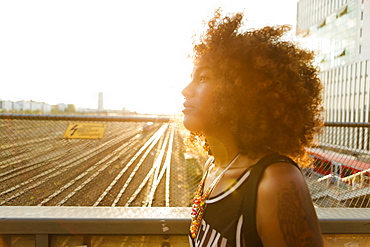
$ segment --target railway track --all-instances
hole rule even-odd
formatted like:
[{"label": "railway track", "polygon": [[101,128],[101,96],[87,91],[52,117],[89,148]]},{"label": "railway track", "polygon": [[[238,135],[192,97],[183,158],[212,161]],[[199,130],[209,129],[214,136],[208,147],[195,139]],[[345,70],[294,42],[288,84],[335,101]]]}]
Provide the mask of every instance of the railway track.
[{"label": "railway track", "polygon": [[[183,155],[176,156],[173,154],[179,154],[182,145],[176,129],[169,123],[162,124],[158,123],[153,125],[150,131],[144,132],[140,123],[120,123],[121,128],[108,128],[104,140],[89,141],[83,140],[64,140],[53,136],[60,136],[65,128],[57,128],[56,133],[46,136],[41,131],[29,140],[16,137],[7,137],[12,138],[12,142],[4,142],[0,132],[0,149],[1,153],[0,162],[0,206],[14,205],[61,206],[105,206],[118,207],[143,206],[147,207],[158,206],[189,206],[192,192],[187,190],[190,186],[186,178],[187,169],[184,165]],[[11,128],[12,134],[20,131],[22,136],[25,136],[25,128]]]}]

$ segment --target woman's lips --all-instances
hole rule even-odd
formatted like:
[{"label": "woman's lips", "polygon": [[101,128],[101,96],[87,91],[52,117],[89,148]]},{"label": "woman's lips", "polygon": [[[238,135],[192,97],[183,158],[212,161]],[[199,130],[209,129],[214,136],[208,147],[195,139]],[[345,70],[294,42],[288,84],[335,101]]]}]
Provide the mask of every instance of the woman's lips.
[{"label": "woman's lips", "polygon": [[186,112],[191,110],[194,109],[194,106],[187,102],[186,102],[183,104],[184,108],[182,111],[182,112]]}]

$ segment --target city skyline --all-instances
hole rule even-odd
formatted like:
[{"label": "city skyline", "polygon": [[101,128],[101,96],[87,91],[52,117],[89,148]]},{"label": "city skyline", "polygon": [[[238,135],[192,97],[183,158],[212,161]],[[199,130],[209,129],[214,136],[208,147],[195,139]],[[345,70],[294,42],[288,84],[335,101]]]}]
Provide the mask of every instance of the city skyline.
[{"label": "city skyline", "polygon": [[103,93],[99,92],[98,98],[97,107],[87,108],[83,108],[81,107],[75,108],[75,104],[72,103],[68,104],[62,102],[55,104],[50,104],[47,102],[40,102],[32,100],[21,100],[17,101],[5,100],[0,99],[0,111],[8,112],[17,111],[29,111],[31,112],[35,110],[37,111],[39,110],[43,113],[47,113],[51,112],[52,108],[57,108],[61,112],[71,106],[76,109],[76,112],[84,112],[89,111],[93,112],[114,111],[135,112],[125,108],[119,109],[112,109],[104,108],[103,104],[104,98]]}]

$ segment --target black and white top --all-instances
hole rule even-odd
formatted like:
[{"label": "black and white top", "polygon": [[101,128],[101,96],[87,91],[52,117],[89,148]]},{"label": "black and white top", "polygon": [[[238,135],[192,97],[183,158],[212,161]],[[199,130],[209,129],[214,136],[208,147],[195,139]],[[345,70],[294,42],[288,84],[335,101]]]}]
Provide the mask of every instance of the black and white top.
[{"label": "black and white top", "polygon": [[[206,206],[201,224],[196,237],[194,239],[189,236],[190,242],[190,246],[195,247],[209,247],[216,246],[225,247],[232,246],[241,247],[245,246],[242,242],[248,242],[247,246],[263,246],[259,238],[255,225],[256,196],[259,180],[265,168],[269,165],[278,162],[287,162],[297,166],[291,159],[285,156],[276,154],[272,154],[264,157],[259,162],[243,173],[235,183],[222,193],[206,200]],[[252,222],[243,222],[251,218]],[[246,229],[246,223],[247,223],[249,229]],[[250,202],[245,203],[247,198]],[[246,204],[250,209],[246,209]]]},{"label": "black and white top", "polygon": [[241,230],[243,219],[241,209],[242,201],[246,192],[244,186],[242,186],[250,174],[250,171],[246,171],[241,177],[231,188],[216,196],[206,200],[206,206],[202,221],[196,238],[191,240],[191,246],[195,247],[202,246],[241,246]]}]

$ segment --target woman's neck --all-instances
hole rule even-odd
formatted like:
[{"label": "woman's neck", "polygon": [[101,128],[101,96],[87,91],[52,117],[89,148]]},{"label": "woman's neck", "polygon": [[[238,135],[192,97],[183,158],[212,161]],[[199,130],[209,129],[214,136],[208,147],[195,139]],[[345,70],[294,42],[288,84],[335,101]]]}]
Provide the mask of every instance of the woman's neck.
[{"label": "woman's neck", "polygon": [[239,152],[239,150],[236,142],[234,138],[230,136],[231,137],[229,137],[225,135],[221,137],[223,138],[218,138],[207,136],[207,140],[210,148],[215,159],[214,164],[215,162],[215,166],[222,168],[222,167],[226,167],[234,158]]},{"label": "woman's neck", "polygon": [[[240,152],[237,142],[233,135],[229,134],[224,134],[228,132],[223,132],[223,134],[218,136],[217,138],[213,136],[206,135],[207,141],[211,150],[212,154],[214,157],[214,162],[215,166],[214,167],[216,170],[221,171],[227,167],[232,161]],[[246,168],[254,164],[265,155],[269,153],[263,153],[259,154],[255,154],[241,155],[235,161],[230,169],[237,168]]]}]

